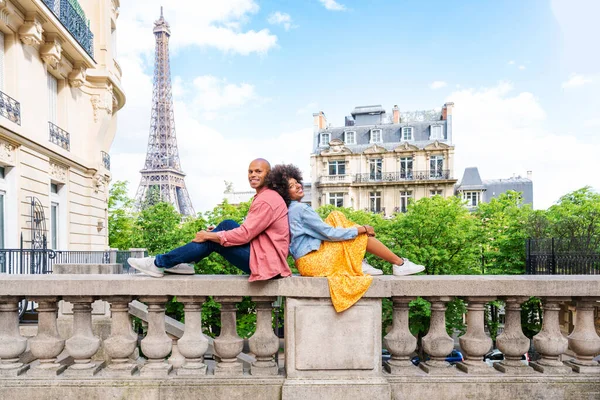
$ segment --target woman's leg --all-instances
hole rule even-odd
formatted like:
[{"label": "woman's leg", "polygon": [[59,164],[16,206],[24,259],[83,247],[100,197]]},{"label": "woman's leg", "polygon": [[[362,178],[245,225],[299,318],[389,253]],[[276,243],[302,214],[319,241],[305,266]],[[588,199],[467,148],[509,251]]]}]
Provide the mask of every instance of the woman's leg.
[{"label": "woman's leg", "polygon": [[374,237],[369,237],[367,243],[366,251],[378,257],[395,265],[401,265],[405,262],[403,259],[395,254],[390,250],[382,243]]}]

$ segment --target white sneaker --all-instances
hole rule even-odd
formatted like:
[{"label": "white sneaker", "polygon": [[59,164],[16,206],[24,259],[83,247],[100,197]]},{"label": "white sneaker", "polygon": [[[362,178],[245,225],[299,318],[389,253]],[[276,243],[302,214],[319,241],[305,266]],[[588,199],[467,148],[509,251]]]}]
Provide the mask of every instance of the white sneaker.
[{"label": "white sneaker", "polygon": [[128,258],[128,262],[130,266],[139,271],[150,276],[159,278],[164,276],[163,269],[158,267],[154,264],[154,257],[146,257],[144,258]]},{"label": "white sneaker", "polygon": [[169,268],[164,268],[164,273],[173,274],[194,275],[195,273],[194,267],[192,265],[185,263],[181,263]]},{"label": "white sneaker", "polygon": [[362,270],[363,274],[366,274],[374,276],[377,275],[383,275],[383,271],[374,267],[369,264],[368,263],[366,259],[362,259]]},{"label": "white sneaker", "polygon": [[403,257],[404,263],[401,265],[393,265],[393,275],[398,276],[403,276],[415,274],[424,271],[426,267],[414,263]]}]

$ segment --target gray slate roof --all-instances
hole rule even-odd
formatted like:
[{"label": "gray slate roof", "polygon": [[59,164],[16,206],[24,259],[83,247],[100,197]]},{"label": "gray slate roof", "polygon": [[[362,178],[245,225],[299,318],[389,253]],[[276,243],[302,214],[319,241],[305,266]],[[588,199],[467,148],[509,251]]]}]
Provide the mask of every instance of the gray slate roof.
[{"label": "gray slate roof", "polygon": [[485,190],[485,187],[482,181],[478,171],[478,167],[470,167],[465,169],[463,176],[460,182],[457,186],[456,190]]}]

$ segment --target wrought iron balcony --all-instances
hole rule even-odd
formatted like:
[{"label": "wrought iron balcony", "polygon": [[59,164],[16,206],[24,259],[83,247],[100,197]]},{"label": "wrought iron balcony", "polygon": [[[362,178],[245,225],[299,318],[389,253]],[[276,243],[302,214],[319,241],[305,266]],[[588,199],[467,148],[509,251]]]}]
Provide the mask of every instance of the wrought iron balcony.
[{"label": "wrought iron balcony", "polygon": [[70,134],[49,121],[49,141],[59,146],[68,151],[70,151]]},{"label": "wrought iron balcony", "polygon": [[42,0],[43,2],[58,19],[62,24],[71,34],[74,38],[82,47],[86,51],[90,57],[94,58],[93,43],[93,38],[94,36],[89,27],[89,20],[86,21],[85,14],[76,0]]},{"label": "wrought iron balcony", "polygon": [[353,175],[325,175],[320,177],[320,179],[319,183],[322,184],[349,183],[352,183],[353,179]]},{"label": "wrought iron balcony", "polygon": [[0,114],[11,121],[19,125],[21,124],[20,103],[14,99],[4,93],[0,91]]},{"label": "wrought iron balcony", "polygon": [[102,159],[103,164],[106,169],[110,171],[110,155],[107,153],[103,151],[101,151]]},{"label": "wrought iron balcony", "polygon": [[382,182],[416,181],[421,180],[441,180],[450,179],[450,170],[432,170],[426,171],[404,170],[397,172],[388,172],[364,173],[356,174],[355,183]]}]

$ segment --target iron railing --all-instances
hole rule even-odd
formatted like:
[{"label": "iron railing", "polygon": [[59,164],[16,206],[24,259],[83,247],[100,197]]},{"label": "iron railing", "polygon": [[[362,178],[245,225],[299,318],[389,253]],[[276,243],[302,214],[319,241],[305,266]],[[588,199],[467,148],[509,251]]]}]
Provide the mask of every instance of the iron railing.
[{"label": "iron railing", "polygon": [[439,180],[450,179],[450,170],[432,170],[426,171],[404,170],[396,172],[384,172],[364,173],[356,174],[355,181],[357,183],[372,182],[393,182],[404,181],[427,180]]},{"label": "iron railing", "polygon": [[66,263],[75,264],[89,263],[98,264],[119,263],[123,265],[123,273],[134,273],[127,261],[127,260],[133,253],[129,251],[66,251],[46,249],[0,249],[0,273],[13,274],[48,274],[52,273],[53,265]]},{"label": "iron railing", "polygon": [[49,121],[49,141],[59,146],[68,151],[70,151],[70,134],[56,125]]},{"label": "iron railing", "polygon": [[600,274],[600,249],[588,240],[581,238],[545,238],[541,239],[526,239],[526,274],[537,275],[576,275],[580,274],[585,275],[591,275]]},{"label": "iron railing", "polygon": [[0,113],[2,116],[19,125],[21,125],[20,103],[11,97],[4,93],[0,91]]},{"label": "iron railing", "polygon": [[62,24],[71,34],[74,38],[88,54],[92,58],[94,57],[93,44],[93,38],[94,36],[89,27],[89,20],[86,20],[85,15],[83,11],[76,0],[42,0],[43,2],[58,19]]},{"label": "iron railing", "polygon": [[103,151],[101,151],[103,165],[106,169],[110,171],[110,155],[107,153]]}]

